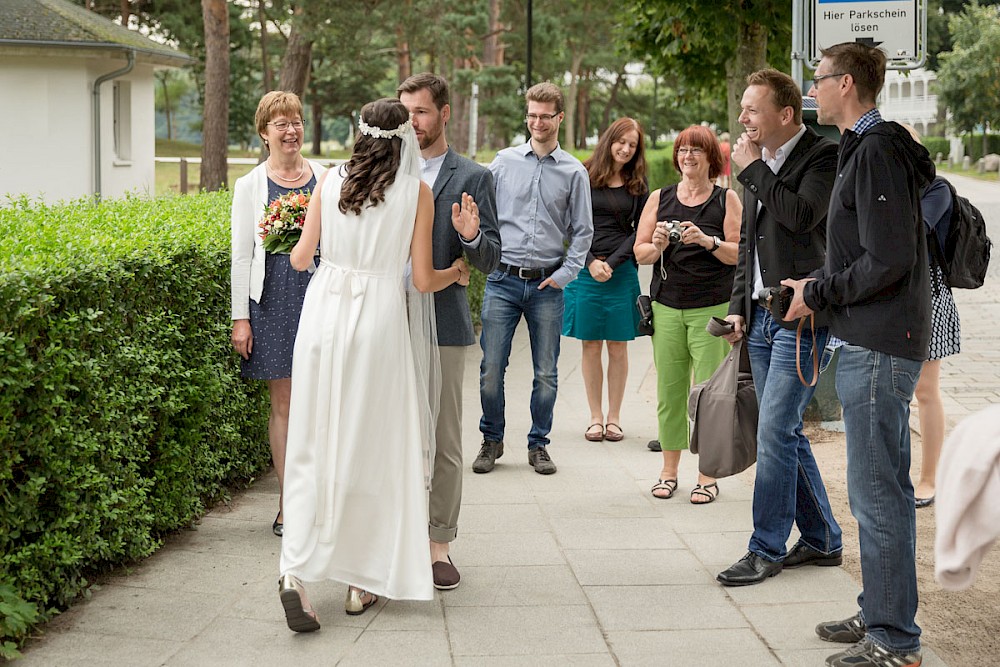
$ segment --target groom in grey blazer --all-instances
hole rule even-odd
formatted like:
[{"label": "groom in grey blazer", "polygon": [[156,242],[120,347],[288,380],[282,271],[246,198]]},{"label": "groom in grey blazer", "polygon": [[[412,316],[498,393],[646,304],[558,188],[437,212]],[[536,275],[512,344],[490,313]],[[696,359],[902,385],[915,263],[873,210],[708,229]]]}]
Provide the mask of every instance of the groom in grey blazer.
[{"label": "groom in grey blazer", "polygon": [[[497,222],[493,179],[489,170],[449,149],[445,132],[450,113],[448,84],[442,77],[423,72],[410,77],[397,87],[397,95],[410,112],[420,147],[422,179],[433,189],[435,208],[433,235],[433,259],[436,270],[455,265],[467,273],[463,253],[480,272],[488,274],[496,269],[500,260],[500,238]],[[459,586],[460,576],[449,556],[449,545],[456,537],[462,490],[462,391],[466,348],[476,341],[464,286],[456,283],[435,294],[437,331],[442,373],[442,387],[439,417],[437,423],[433,483],[429,501],[429,532],[434,584],[440,591]],[[473,198],[473,211],[478,213],[467,227],[453,221],[452,210],[462,204],[463,196]]]}]

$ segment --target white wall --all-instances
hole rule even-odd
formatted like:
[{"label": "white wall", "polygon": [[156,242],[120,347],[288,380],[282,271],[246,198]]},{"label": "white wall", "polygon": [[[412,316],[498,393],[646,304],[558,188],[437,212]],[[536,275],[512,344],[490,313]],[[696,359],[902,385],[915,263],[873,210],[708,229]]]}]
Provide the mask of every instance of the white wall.
[{"label": "white wall", "polygon": [[[92,83],[100,75],[123,67],[126,59],[0,55],[0,121],[6,133],[4,150],[0,152],[0,205],[5,194],[23,194],[42,198],[49,203],[93,195],[93,158]],[[154,111],[152,66],[138,64],[125,79],[131,82],[131,158],[129,162],[115,165],[111,81],[102,85],[102,192],[105,197],[118,197],[129,191],[152,194],[154,187]]]}]

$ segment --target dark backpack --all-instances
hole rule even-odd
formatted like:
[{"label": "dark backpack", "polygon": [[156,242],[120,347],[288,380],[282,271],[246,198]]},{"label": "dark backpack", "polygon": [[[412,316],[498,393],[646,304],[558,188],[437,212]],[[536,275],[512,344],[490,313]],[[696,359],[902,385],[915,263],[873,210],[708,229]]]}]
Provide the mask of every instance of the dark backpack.
[{"label": "dark backpack", "polygon": [[970,203],[968,199],[959,195],[952,184],[943,178],[952,196],[952,212],[944,248],[941,247],[936,233],[932,232],[928,235],[929,243],[938,263],[942,268],[948,286],[954,288],[974,289],[981,287],[984,283],[990,258],[991,242],[986,233],[986,224],[980,210]]}]

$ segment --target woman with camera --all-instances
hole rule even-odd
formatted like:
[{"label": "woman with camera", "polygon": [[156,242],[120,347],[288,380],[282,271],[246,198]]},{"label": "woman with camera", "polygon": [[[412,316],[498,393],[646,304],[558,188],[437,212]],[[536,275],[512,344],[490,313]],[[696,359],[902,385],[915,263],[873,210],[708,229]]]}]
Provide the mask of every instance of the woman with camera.
[{"label": "woman with camera", "polygon": [[[635,303],[640,292],[636,262],[633,256],[636,222],[648,196],[642,127],[634,119],[625,117],[617,120],[605,130],[591,158],[584,163],[589,173],[594,225],[594,235],[585,270],[564,289],[565,308],[562,334],[582,340],[582,370],[590,411],[590,422],[583,436],[589,441],[620,441],[624,438],[620,416],[628,370],[627,343],[636,337],[638,318]],[[607,381],[608,391],[608,413],[605,421],[602,396],[603,382],[602,353],[605,344],[608,351]]]},{"label": "woman with camera", "polygon": [[[723,318],[727,315],[738,251],[742,206],[735,192],[713,185],[723,166],[723,156],[715,135],[707,127],[691,126],[680,133],[674,143],[673,164],[681,175],[681,182],[652,192],[641,215],[633,253],[640,264],[654,264],[650,293],[653,303],[653,347],[657,378],[659,441],[664,462],[652,495],[663,500],[672,497],[678,486],[678,469],[681,451],[688,448],[689,434],[687,402],[692,382],[699,383],[708,380],[725,357],[729,347],[725,340],[707,334],[706,325],[713,316]],[[689,498],[694,505],[713,502],[720,492],[715,479],[700,474]]]}]

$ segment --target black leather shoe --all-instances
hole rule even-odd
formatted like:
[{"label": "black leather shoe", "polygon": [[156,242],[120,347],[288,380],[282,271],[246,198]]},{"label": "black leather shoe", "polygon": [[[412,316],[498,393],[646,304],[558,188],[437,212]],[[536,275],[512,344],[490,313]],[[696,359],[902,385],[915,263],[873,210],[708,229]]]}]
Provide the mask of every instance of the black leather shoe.
[{"label": "black leather shoe", "polygon": [[487,473],[493,470],[496,459],[503,455],[503,442],[484,440],[479,453],[472,466],[474,473]]},{"label": "black leather shoe", "polygon": [[662,450],[659,440],[652,440],[647,443],[648,450],[656,452],[661,452]]},{"label": "black leather shoe", "polygon": [[830,554],[824,554],[799,540],[787,554],[781,565],[786,569],[796,568],[807,565],[826,566],[838,566],[842,564],[842,550],[838,550]]},{"label": "black leather shoe", "polygon": [[717,580],[725,586],[741,586],[757,584],[781,572],[783,567],[782,562],[775,562],[769,561],[752,552],[748,552],[743,558],[732,566],[717,575]]}]

